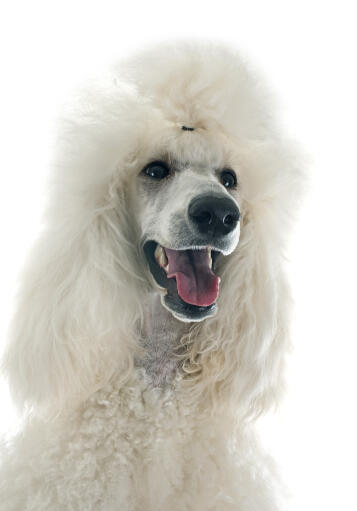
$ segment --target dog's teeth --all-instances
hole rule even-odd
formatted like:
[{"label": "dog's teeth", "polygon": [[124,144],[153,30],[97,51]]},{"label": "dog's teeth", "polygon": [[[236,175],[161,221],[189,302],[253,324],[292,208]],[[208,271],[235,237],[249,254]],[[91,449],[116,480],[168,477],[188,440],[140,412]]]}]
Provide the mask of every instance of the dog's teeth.
[{"label": "dog's teeth", "polygon": [[160,266],[165,268],[168,262],[166,254],[162,246],[158,244],[155,250],[154,255],[156,260]]},{"label": "dog's teeth", "polygon": [[209,268],[212,269],[212,260],[211,249],[209,249],[208,252],[208,256]]},{"label": "dog's teeth", "polygon": [[167,257],[164,251],[163,250],[160,261],[161,266],[165,268],[167,265],[168,267],[168,262]]}]

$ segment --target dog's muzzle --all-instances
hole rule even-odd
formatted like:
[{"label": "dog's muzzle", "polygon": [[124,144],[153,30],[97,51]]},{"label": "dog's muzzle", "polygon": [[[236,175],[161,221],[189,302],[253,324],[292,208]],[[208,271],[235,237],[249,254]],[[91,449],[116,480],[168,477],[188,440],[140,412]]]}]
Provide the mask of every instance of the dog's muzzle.
[{"label": "dog's muzzle", "polygon": [[163,304],[178,318],[187,321],[199,321],[216,313],[216,301],[218,297],[220,279],[215,273],[215,262],[222,253],[226,255],[236,246],[237,240],[233,243],[232,238],[238,225],[240,214],[238,207],[234,201],[228,197],[219,197],[205,194],[192,199],[188,207],[186,221],[186,232],[171,247],[163,246],[156,240],[148,240],[144,245],[144,251],[152,275],[157,283],[165,292],[163,296]]}]

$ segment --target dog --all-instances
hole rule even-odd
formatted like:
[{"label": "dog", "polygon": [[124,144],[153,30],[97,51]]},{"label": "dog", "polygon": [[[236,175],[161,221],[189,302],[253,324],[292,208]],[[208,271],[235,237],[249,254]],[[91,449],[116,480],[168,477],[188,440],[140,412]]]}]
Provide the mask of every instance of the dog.
[{"label": "dog", "polygon": [[235,51],[223,45],[204,42],[176,42],[150,48],[114,66],[105,77],[92,81],[66,106],[60,122],[44,226],[24,268],[16,310],[2,364],[14,401],[22,413],[21,430],[2,445],[2,467],[0,471],[0,509],[6,511],[230,511],[270,511],[284,509],[285,491],[273,461],[261,448],[254,429],[257,417],[276,405],[283,391],[285,359],[289,346],[290,293],[284,266],[288,235],[299,204],[302,179],[301,166],[295,144],[281,135],[273,98],[258,72]]}]

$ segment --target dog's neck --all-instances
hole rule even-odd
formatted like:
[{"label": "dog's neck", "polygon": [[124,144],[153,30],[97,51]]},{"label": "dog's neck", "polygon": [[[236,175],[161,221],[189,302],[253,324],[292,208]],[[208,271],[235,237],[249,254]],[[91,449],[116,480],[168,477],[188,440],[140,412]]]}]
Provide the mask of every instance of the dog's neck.
[{"label": "dog's neck", "polygon": [[144,324],[141,334],[141,338],[145,351],[145,355],[140,364],[145,370],[153,386],[163,386],[171,380],[179,365],[179,358],[174,354],[177,347],[182,336],[189,328],[190,324],[178,320],[166,309],[162,306],[159,293],[150,295],[150,300],[144,310]]}]

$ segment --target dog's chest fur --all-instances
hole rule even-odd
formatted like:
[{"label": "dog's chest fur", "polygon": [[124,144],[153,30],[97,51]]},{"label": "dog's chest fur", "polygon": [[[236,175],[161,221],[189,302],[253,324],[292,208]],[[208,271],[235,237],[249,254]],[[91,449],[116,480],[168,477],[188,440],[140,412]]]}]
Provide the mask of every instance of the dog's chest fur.
[{"label": "dog's chest fur", "polygon": [[164,308],[161,303],[159,294],[153,294],[151,300],[146,306],[145,311],[144,328],[140,335],[143,346],[145,350],[145,355],[137,364],[143,366],[152,385],[156,387],[165,385],[171,380],[180,363],[176,349],[179,345],[180,339],[189,327],[189,323],[184,323],[173,317],[171,313]]}]

